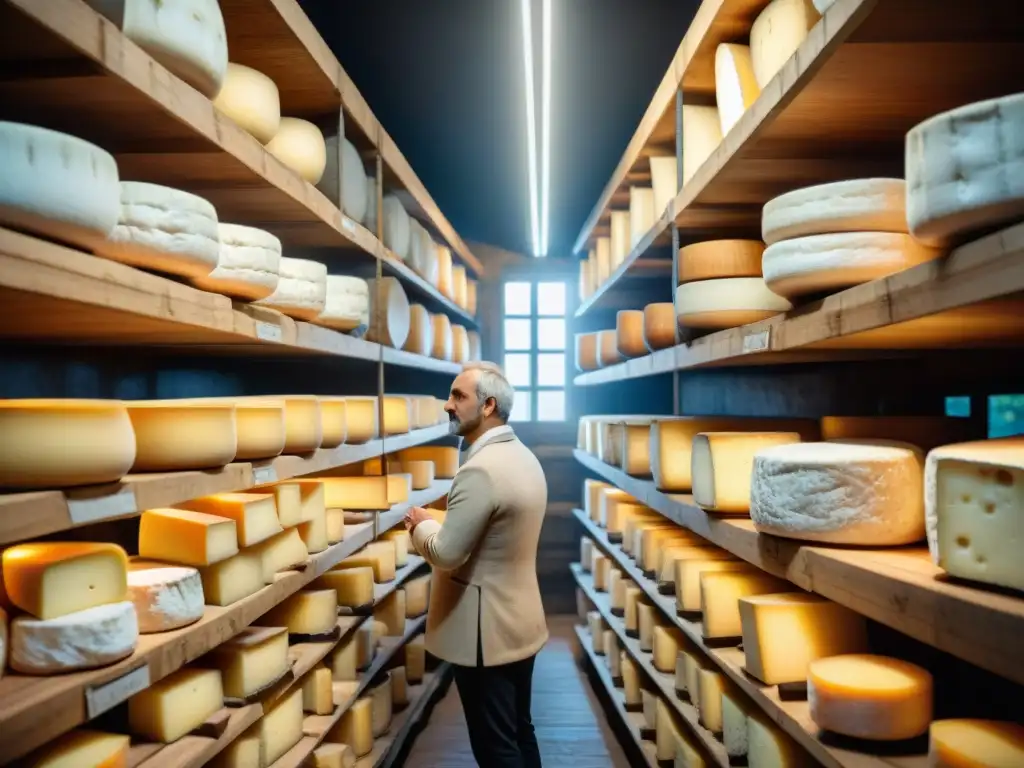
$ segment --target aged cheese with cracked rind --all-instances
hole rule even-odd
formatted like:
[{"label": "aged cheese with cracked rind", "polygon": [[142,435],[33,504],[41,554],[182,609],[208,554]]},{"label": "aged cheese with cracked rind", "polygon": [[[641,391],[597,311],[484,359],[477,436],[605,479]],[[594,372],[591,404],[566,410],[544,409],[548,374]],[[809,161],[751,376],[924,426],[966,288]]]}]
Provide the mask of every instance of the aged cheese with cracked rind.
[{"label": "aged cheese with cracked rind", "polygon": [[755,456],[752,475],[750,515],[758,531],[788,538],[843,544],[890,546],[913,543],[925,539],[924,483],[924,454],[914,445],[893,441],[871,441],[850,440],[838,442],[802,443],[776,446],[762,450]]},{"label": "aged cheese with cracked rind", "polygon": [[86,765],[95,768],[120,768],[129,764],[128,758],[130,743],[130,736],[80,728],[63,734],[33,754],[30,765],[34,768],[81,768]]},{"label": "aged cheese with cracked rind", "polygon": [[276,134],[265,146],[267,152],[274,156],[283,164],[294,171],[308,182],[314,185],[320,181],[326,168],[327,160],[327,148],[323,133],[314,123],[299,118],[282,116]]},{"label": "aged cheese with cracked rind", "polygon": [[744,514],[749,511],[751,474],[755,455],[761,450],[769,447],[800,442],[800,435],[794,432],[706,432],[695,435],[692,446],[691,459],[691,473],[694,502],[704,510],[732,514]]},{"label": "aged cheese with cracked rind", "polygon": [[370,325],[365,339],[400,350],[405,343],[410,331],[410,306],[407,295],[399,280],[393,277],[385,277],[368,281],[370,313]]},{"label": "aged cheese with cracked rind", "polygon": [[154,509],[145,511],[141,515],[138,544],[139,555],[144,558],[185,565],[200,566],[211,565],[239,553],[236,523],[230,519],[196,511],[173,509]]},{"label": "aged cheese with cracked rind", "polygon": [[717,106],[723,137],[727,134],[759,96],[760,90],[754,72],[750,46],[731,43],[720,43],[716,49],[715,58],[715,82]]},{"label": "aged cheese with cracked rind", "polygon": [[792,304],[785,298],[774,293],[761,277],[742,277],[705,280],[681,284],[677,287],[675,304],[677,320],[681,327],[717,330],[731,328],[761,321],[792,309]]},{"label": "aged cheese with cracked rind", "polygon": [[946,719],[932,722],[929,729],[929,765],[935,768],[986,768],[990,767],[1008,768],[1024,764],[1024,726],[1013,722],[973,719]]},{"label": "aged cheese with cracked rind", "polygon": [[252,303],[257,305],[269,307],[295,319],[313,321],[324,311],[326,304],[327,282],[327,267],[318,261],[281,256],[279,280],[273,294]]},{"label": "aged cheese with cracked rind", "polygon": [[237,429],[234,403],[230,400],[181,400],[129,401],[126,404],[136,439],[135,461],[132,468],[133,472],[164,472],[221,467],[233,460],[237,453]]},{"label": "aged cheese with cracked rind", "polygon": [[220,669],[225,697],[245,699],[263,690],[281,678],[289,668],[288,655],[288,633],[284,627],[248,627],[215,648],[202,658],[201,663]]},{"label": "aged cheese with cracked rind", "polygon": [[280,264],[282,249],[280,241],[277,237],[259,228],[219,222],[217,226],[219,244],[216,265],[208,274],[191,276],[191,282],[198,288],[245,300],[259,300],[272,294],[279,282]]},{"label": "aged cheese with cracked rind", "polygon": [[820,17],[811,0],[772,0],[758,15],[750,29],[750,48],[753,70],[758,85],[762,90],[794,55]]},{"label": "aged cheese with cracked rind", "polygon": [[271,494],[243,493],[222,493],[198,498],[179,504],[179,508],[191,510],[234,520],[240,548],[252,546],[281,532],[282,528],[277,517],[275,497]]},{"label": "aged cheese with cracked rind", "polygon": [[250,67],[231,62],[227,64],[223,85],[213,101],[214,107],[233,120],[262,144],[267,144],[277,134],[281,122],[280,99],[279,91],[273,80],[264,74]]},{"label": "aged cheese with cracked rind", "polygon": [[683,105],[682,110],[683,162],[682,187],[684,187],[722,142],[723,136],[722,123],[717,106]]},{"label": "aged cheese with cracked rind", "polygon": [[133,558],[129,563],[127,577],[128,595],[135,607],[140,634],[158,633],[184,627],[201,619],[204,613],[205,599],[200,573],[193,567],[171,566],[164,563]]},{"label": "aged cheese with cracked rind", "polygon": [[660,302],[647,305],[643,311],[644,316],[643,333],[644,341],[648,351],[653,352],[659,349],[664,349],[675,345],[676,341],[675,337],[677,324],[674,305],[670,302]]},{"label": "aged cheese with cracked rind", "polygon": [[10,646],[8,664],[13,671],[28,675],[48,675],[93,669],[110,665],[131,655],[136,647],[139,631],[134,605],[127,601],[108,603],[50,619],[37,619],[27,615],[15,616],[10,623],[9,634]]},{"label": "aged cheese with cracked rind", "polygon": [[681,247],[678,254],[678,283],[684,283],[701,280],[746,277],[760,277],[762,257],[765,249],[764,243],[757,240],[726,239],[705,241]]},{"label": "aged cheese with cracked rind", "polygon": [[257,592],[267,583],[264,577],[262,556],[253,551],[264,545],[260,544],[212,565],[199,568],[203,585],[204,597],[207,604],[219,606],[229,606]]},{"label": "aged cheese with cracked rind", "polygon": [[325,307],[315,320],[317,324],[322,325],[346,332],[369,326],[370,318],[370,304],[369,287],[365,279],[352,276],[328,274],[325,297]]}]

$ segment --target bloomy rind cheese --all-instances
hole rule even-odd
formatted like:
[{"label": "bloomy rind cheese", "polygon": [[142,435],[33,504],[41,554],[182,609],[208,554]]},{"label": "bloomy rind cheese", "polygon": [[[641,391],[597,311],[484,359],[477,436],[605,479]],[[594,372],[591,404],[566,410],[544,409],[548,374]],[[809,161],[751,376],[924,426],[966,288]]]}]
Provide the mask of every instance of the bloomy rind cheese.
[{"label": "bloomy rind cheese", "polygon": [[991,766],[1006,767],[1024,765],[1024,727],[1017,723],[975,719],[947,719],[932,722],[929,729],[929,765],[935,768],[987,768]]},{"label": "bloomy rind cheese", "polygon": [[384,277],[368,281],[370,312],[369,330],[366,335],[367,340],[397,349],[401,349],[407,340],[410,330],[410,304],[406,293],[399,280],[393,277]]},{"label": "bloomy rind cheese", "polygon": [[281,256],[279,280],[272,294],[251,303],[256,305],[269,307],[295,319],[313,321],[325,310],[327,289],[327,267],[318,261]]},{"label": "bloomy rind cheese", "polygon": [[267,144],[278,132],[281,120],[279,91],[273,80],[257,70],[230,61],[227,66],[223,83],[213,102],[215,108],[233,120],[262,144]]},{"label": "bloomy rind cheese", "polygon": [[170,566],[161,563],[133,558],[129,565],[127,580],[129,598],[135,606],[140,634],[147,634],[168,631],[192,624],[203,617],[205,603],[203,587],[199,572],[193,567]]},{"label": "bloomy rind cheese", "polygon": [[346,215],[358,223],[363,223],[366,218],[369,202],[370,184],[364,169],[363,163],[355,146],[347,139],[340,137],[341,183],[340,198],[341,206]]},{"label": "bloomy rind cheese", "polygon": [[191,282],[198,288],[246,300],[257,300],[273,294],[279,280],[281,249],[280,239],[270,233],[258,228],[220,222],[217,226],[219,243],[217,263],[209,274],[191,276]]},{"label": "bloomy rind cheese", "polygon": [[106,604],[51,619],[42,620],[23,615],[14,617],[10,625],[9,665],[13,671],[28,675],[46,675],[86,670],[107,666],[128,657],[134,652],[138,639],[138,624],[134,606],[130,601]]},{"label": "bloomy rind cheese", "polygon": [[326,168],[327,158],[327,149],[323,134],[315,124],[306,120],[292,117],[282,117],[276,134],[266,145],[266,150],[308,182],[314,185],[320,181]]},{"label": "bloomy rind cheese", "polygon": [[370,306],[369,287],[366,281],[361,278],[345,275],[328,274],[325,296],[325,307],[315,320],[317,324],[345,332],[353,331],[361,327],[368,327],[370,320]]},{"label": "bloomy rind cheese", "polygon": [[678,254],[678,283],[684,283],[701,280],[746,277],[760,277],[762,273],[761,262],[765,247],[763,242],[756,240],[726,239],[700,242],[681,247]]},{"label": "bloomy rind cheese", "polygon": [[386,247],[395,253],[399,258],[404,260],[408,257],[411,245],[411,220],[400,200],[392,194],[383,196],[383,241]]},{"label": "bloomy rind cheese", "polygon": [[683,327],[717,330],[736,327],[760,321],[792,309],[792,304],[785,298],[774,293],[759,276],[703,280],[682,284],[677,287],[675,306],[678,323]]}]

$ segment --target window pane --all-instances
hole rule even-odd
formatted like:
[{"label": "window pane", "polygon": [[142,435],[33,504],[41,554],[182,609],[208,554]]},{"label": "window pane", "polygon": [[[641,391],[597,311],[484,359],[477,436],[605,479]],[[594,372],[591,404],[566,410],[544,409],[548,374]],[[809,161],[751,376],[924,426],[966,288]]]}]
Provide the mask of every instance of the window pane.
[{"label": "window pane", "polygon": [[504,311],[506,315],[530,315],[532,311],[531,292],[532,284],[527,282],[507,282],[505,286]]},{"label": "window pane", "polygon": [[561,387],[565,385],[565,355],[562,353],[553,354],[550,353],[538,355],[538,369],[537,382],[538,386],[553,387]]},{"label": "window pane", "polygon": [[542,391],[537,393],[537,421],[565,421],[565,394],[564,390],[558,390],[556,391]]},{"label": "window pane", "polygon": [[515,392],[513,407],[509,420],[513,422],[520,421],[530,421],[532,418],[532,411],[531,406],[532,392],[528,390],[521,390]]},{"label": "window pane", "polygon": [[[504,370],[508,381],[514,387],[529,387],[532,383],[531,358],[530,354],[506,354],[504,360]],[[518,394],[516,398],[518,401]]]},{"label": "window pane", "polygon": [[566,287],[564,282],[540,282],[538,286],[538,315],[553,316],[564,316],[566,312]]},{"label": "window pane", "polygon": [[562,318],[549,318],[538,320],[538,348],[542,350],[564,350],[566,339],[565,320]]},{"label": "window pane", "polygon": [[532,347],[531,333],[532,329],[532,321],[529,319],[506,319],[504,322],[504,341],[506,350],[530,350]]}]

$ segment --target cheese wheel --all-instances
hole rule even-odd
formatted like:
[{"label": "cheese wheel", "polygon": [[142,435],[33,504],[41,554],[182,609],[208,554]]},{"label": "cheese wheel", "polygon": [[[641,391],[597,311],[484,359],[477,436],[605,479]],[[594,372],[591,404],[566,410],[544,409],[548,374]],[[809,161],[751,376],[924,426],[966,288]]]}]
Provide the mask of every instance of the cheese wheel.
[{"label": "cheese wheel", "polygon": [[140,634],[147,634],[168,631],[192,624],[202,618],[204,611],[204,593],[199,571],[192,567],[172,566],[157,562],[133,559],[129,566],[127,577],[128,595],[135,608]]},{"label": "cheese wheel", "polygon": [[467,292],[466,309],[471,315],[475,316],[477,311],[478,293],[478,284],[476,280],[472,279],[467,279]]},{"label": "cheese wheel", "polygon": [[188,277],[208,275],[217,265],[220,251],[217,214],[212,204],[198,196],[172,188],[148,183],[121,181],[121,209],[118,222],[99,251],[101,256],[132,265]]},{"label": "cheese wheel", "polygon": [[375,398],[368,398],[348,397],[346,401],[346,427],[347,431],[346,442],[352,444],[364,443],[379,436],[379,416]]},{"label": "cheese wheel", "polygon": [[311,184],[318,184],[326,168],[327,158],[326,142],[322,133],[316,125],[308,121],[292,117],[282,117],[277,133],[266,145],[266,150],[285,165],[294,171]]},{"label": "cheese wheel", "polygon": [[132,602],[124,601],[101,605],[51,619],[39,619],[26,615],[15,616],[10,625],[9,667],[16,672],[28,675],[48,675],[99,668],[115,663],[131,655],[135,650],[139,632],[135,608]]},{"label": "cheese wheel", "polygon": [[323,310],[314,321],[318,324],[347,332],[369,326],[370,312],[369,286],[364,279],[345,275],[329,275],[326,279],[325,304]]},{"label": "cheese wheel", "polygon": [[630,252],[630,216],[629,211],[610,211],[610,241],[609,264],[609,274],[613,274],[624,261]]},{"label": "cheese wheel", "polygon": [[643,311],[643,336],[645,345],[650,352],[674,346],[676,342],[675,331],[677,323],[674,306],[671,302],[648,304]]},{"label": "cheese wheel", "polygon": [[302,320],[315,320],[326,308],[327,280],[327,268],[322,263],[310,260],[287,257],[281,257],[279,282],[272,294],[253,303],[262,306],[267,306],[291,317]]},{"label": "cheese wheel", "polygon": [[600,366],[604,367],[616,364],[622,362],[623,358],[618,350],[617,343],[617,333],[613,330],[598,332],[598,355]]},{"label": "cheese wheel", "polygon": [[764,244],[756,240],[716,240],[696,243],[680,248],[678,256],[678,283],[684,283],[692,281],[723,278],[758,277],[762,275],[761,268],[762,255],[765,249]]},{"label": "cheese wheel", "polygon": [[750,30],[750,47],[753,70],[757,84],[763,90],[796,52],[820,17],[811,0],[772,0],[758,15]]},{"label": "cheese wheel", "polygon": [[603,286],[607,281],[613,269],[611,259],[611,239],[608,237],[601,237],[596,240],[595,248],[596,264],[596,271],[595,290]]},{"label": "cheese wheel", "polygon": [[[287,395],[276,398],[284,402],[286,440],[283,453],[293,455],[299,455],[315,451],[321,446],[323,438],[323,421],[319,398],[312,395]],[[346,401],[346,412],[348,408],[348,401]]]},{"label": "cheese wheel", "polygon": [[348,217],[361,224],[366,218],[369,201],[369,182],[365,172],[362,160],[356,147],[349,141],[342,137],[340,143],[341,167],[341,197],[340,201],[342,209]]},{"label": "cheese wheel", "polygon": [[442,294],[451,297],[453,294],[453,261],[451,252],[449,248],[440,244],[437,249],[437,253],[438,265],[436,286]]},{"label": "cheese wheel", "polygon": [[343,443],[347,436],[347,397],[318,396],[322,437],[320,448],[334,448]]},{"label": "cheese wheel", "polygon": [[754,72],[750,47],[733,43],[722,43],[717,46],[715,57],[715,78],[716,98],[722,135],[727,134],[759,96],[760,90]]},{"label": "cheese wheel", "polygon": [[630,252],[638,245],[641,240],[653,227],[657,217],[655,210],[654,191],[652,187],[635,187],[630,187],[630,205],[629,214],[630,236]]},{"label": "cheese wheel", "polygon": [[932,699],[933,683],[931,674],[921,667],[898,659],[864,654],[848,654],[813,660],[808,666],[808,700],[811,719],[821,728],[835,733],[862,739],[888,741],[914,738],[927,732],[932,717]]},{"label": "cheese wheel", "polygon": [[78,246],[91,248],[104,241],[118,223],[121,196],[117,164],[111,154],[88,142],[59,132],[13,122],[0,122],[0,215],[0,224],[57,239]]},{"label": "cheese wheel", "polygon": [[800,435],[794,432],[704,432],[694,436],[691,455],[691,472],[694,502],[704,510],[722,513],[745,513],[749,512],[751,472],[755,455],[761,450],[774,446],[800,442]]},{"label": "cheese wheel", "polygon": [[650,157],[649,162],[652,180],[654,211],[654,220],[658,219],[665,214],[669,204],[673,201],[679,190],[677,161],[675,155]]},{"label": "cheese wheel", "polygon": [[397,349],[401,349],[409,335],[410,325],[410,305],[406,294],[399,280],[393,277],[385,277],[378,280],[369,281],[370,327],[366,336],[367,340]]},{"label": "cheese wheel", "polygon": [[1016,723],[975,719],[947,719],[932,722],[929,728],[929,765],[935,768],[986,768],[990,766],[1007,767],[1024,765],[1024,727]]},{"label": "cheese wheel", "polygon": [[411,219],[410,266],[432,285],[437,282],[438,263],[437,258],[437,245],[426,228],[414,219]]},{"label": "cheese wheel", "polygon": [[1013,95],[974,103],[935,116],[910,129],[906,138],[907,217],[911,234],[924,243],[938,247],[953,245],[993,228],[1010,224],[1024,217],[1024,175],[1020,172],[1024,159],[1024,143],[1019,140],[1024,124],[1024,92]]},{"label": "cheese wheel", "polygon": [[453,323],[451,328],[452,332],[452,361],[458,363],[464,363],[469,361],[469,343],[468,334],[466,328],[458,324]]},{"label": "cheese wheel", "polygon": [[718,107],[691,105],[684,104],[682,110],[683,160],[683,170],[682,187],[687,183],[721,143],[723,136],[723,129]]},{"label": "cheese wheel", "polygon": [[241,398],[224,398],[224,402],[233,402],[235,409],[236,431],[236,447],[235,460],[239,461],[272,458],[281,454],[286,444],[285,401],[269,399],[265,400]]},{"label": "cheese wheel", "polygon": [[682,284],[677,287],[675,308],[679,325],[683,327],[706,329],[719,329],[730,328],[760,321],[793,308],[790,302],[769,290],[761,277],[743,277],[706,280]]},{"label": "cheese wheel", "polygon": [[163,472],[222,467],[235,459],[237,449],[235,406],[229,402],[201,402],[185,400],[164,400],[160,401],[128,401],[126,404],[136,439],[136,457],[132,468],[133,472]]},{"label": "cheese wheel", "polygon": [[383,200],[383,225],[384,245],[394,253],[399,258],[405,260],[409,257],[411,246],[411,220],[400,200],[393,195],[384,195]]},{"label": "cheese wheel", "polygon": [[616,344],[618,352],[625,358],[638,357],[647,354],[648,350],[644,341],[644,312],[640,310],[619,310],[616,315]]},{"label": "cheese wheel", "polygon": [[49,488],[115,482],[130,470],[136,456],[136,440],[127,409],[120,400],[86,400],[12,399],[0,401],[0,463],[0,485],[9,488]]},{"label": "cheese wheel", "polygon": [[479,333],[475,331],[468,331],[469,349],[469,360],[474,361],[478,361],[482,360],[482,341]]},{"label": "cheese wheel", "polygon": [[228,63],[222,86],[213,102],[214,107],[233,120],[262,144],[266,145],[278,132],[281,121],[279,90],[273,80],[257,70],[235,63]]},{"label": "cheese wheel", "polygon": [[765,243],[770,246],[779,241],[811,235],[847,232],[882,232],[907,233],[906,201],[906,185],[903,179],[887,178],[869,178],[842,181],[797,189],[775,197],[765,204],[762,215],[762,236]]},{"label": "cheese wheel", "polygon": [[575,364],[577,369],[582,372],[596,370],[601,366],[598,357],[598,347],[599,333],[593,332],[591,333],[578,333],[575,337]]},{"label": "cheese wheel", "polygon": [[281,243],[277,237],[261,229],[235,224],[217,223],[219,245],[216,266],[206,275],[191,275],[191,283],[201,289],[245,300],[257,300],[271,295],[279,282]]},{"label": "cheese wheel", "polygon": [[467,278],[466,269],[463,265],[453,265],[452,272],[452,299],[460,308],[465,308],[466,304]]},{"label": "cheese wheel", "polygon": [[428,310],[421,304],[411,304],[410,309],[410,327],[408,335],[402,348],[406,351],[421,355],[430,356],[432,346],[433,328]]},{"label": "cheese wheel", "polygon": [[915,445],[893,441],[851,441],[796,443],[763,449],[755,454],[751,482],[750,515],[758,532],[796,539],[853,545],[894,546],[921,541],[925,536],[923,473],[924,455]]},{"label": "cheese wheel", "polygon": [[448,316],[442,313],[431,315],[432,331],[433,339],[431,349],[431,356],[437,359],[451,361],[453,356],[453,342],[452,325]]},{"label": "cheese wheel", "polygon": [[763,264],[764,280],[771,291],[789,299],[835,291],[879,279],[940,257],[943,251],[917,243],[910,235],[895,233],[850,232],[837,234],[817,235],[781,241],[770,246],[764,251]]}]

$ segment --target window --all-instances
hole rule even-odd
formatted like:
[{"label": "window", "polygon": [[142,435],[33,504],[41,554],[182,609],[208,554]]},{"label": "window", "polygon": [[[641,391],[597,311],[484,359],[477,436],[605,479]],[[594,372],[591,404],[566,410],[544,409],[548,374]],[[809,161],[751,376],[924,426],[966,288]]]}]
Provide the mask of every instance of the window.
[{"label": "window", "polygon": [[503,366],[509,381],[517,389],[510,421],[560,422],[566,419],[567,341],[566,311],[567,307],[566,283],[561,281],[511,281],[504,284],[503,309]]}]

